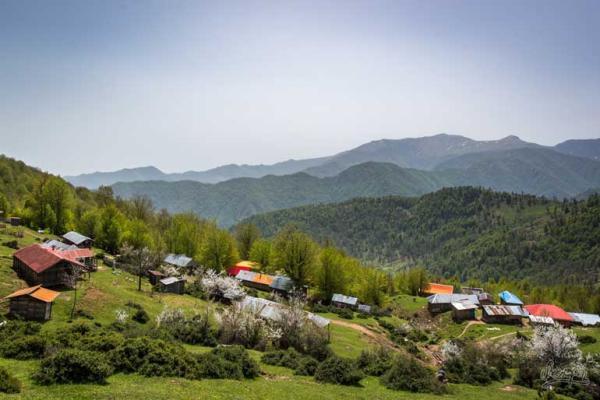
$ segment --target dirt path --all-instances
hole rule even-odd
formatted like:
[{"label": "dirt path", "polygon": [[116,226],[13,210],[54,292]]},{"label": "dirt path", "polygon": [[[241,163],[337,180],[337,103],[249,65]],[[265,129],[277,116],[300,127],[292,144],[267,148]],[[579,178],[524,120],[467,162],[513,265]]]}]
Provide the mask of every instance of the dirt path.
[{"label": "dirt path", "polygon": [[518,332],[510,332],[508,333],[502,334],[497,336],[491,337],[487,340],[495,340],[512,335],[514,335]]},{"label": "dirt path", "polygon": [[481,321],[469,321],[463,330],[460,335],[457,336],[457,338],[461,338],[467,331],[472,325],[480,325],[485,324]]},{"label": "dirt path", "polygon": [[391,349],[395,351],[400,351],[397,345],[393,342],[386,336],[383,334],[377,333],[371,330],[364,326],[358,324],[340,320],[331,320],[332,324],[352,329],[359,332],[363,334],[378,344]]}]

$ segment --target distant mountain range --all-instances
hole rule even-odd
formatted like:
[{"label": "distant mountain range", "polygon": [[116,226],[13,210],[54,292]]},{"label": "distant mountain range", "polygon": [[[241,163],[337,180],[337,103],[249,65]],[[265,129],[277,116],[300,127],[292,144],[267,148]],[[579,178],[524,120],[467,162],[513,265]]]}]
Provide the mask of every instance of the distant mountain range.
[{"label": "distant mountain range", "polygon": [[337,202],[359,197],[377,197],[389,195],[418,196],[446,187],[463,186],[480,186],[503,191],[521,192],[559,198],[576,196],[591,188],[600,187],[600,162],[585,158],[572,156],[539,146],[528,146],[521,148],[490,151],[460,155],[439,163],[432,171],[401,167],[393,163],[368,162],[352,166],[334,176],[316,177],[304,172],[281,176],[270,175],[260,178],[240,178],[214,184],[207,184],[191,181],[167,182],[163,181],[121,182],[112,186],[116,195],[128,198],[138,195],[148,196],[157,208],[164,208],[172,212],[192,211],[205,218],[216,219],[222,226],[229,226],[252,215],[280,209],[312,204]]},{"label": "distant mountain range", "polygon": [[64,177],[75,186],[82,186],[94,189],[102,185],[111,185],[118,182],[125,182],[159,180],[168,182],[188,180],[206,183],[216,183],[242,177],[258,178],[270,175],[288,175],[302,172],[319,177],[329,177],[334,176],[352,166],[367,162],[383,162],[392,163],[401,167],[429,170],[436,169],[440,164],[459,156],[468,154],[527,148],[544,148],[571,155],[588,158],[600,161],[600,139],[582,140],[569,140],[551,148],[523,141],[515,136],[509,136],[499,140],[489,141],[478,141],[457,135],[440,134],[429,137],[374,141],[332,156],[301,160],[290,160],[270,165],[244,165],[230,164],[204,171],[190,171],[179,173],[165,173],[154,167],[124,169],[112,172],[100,172]]}]

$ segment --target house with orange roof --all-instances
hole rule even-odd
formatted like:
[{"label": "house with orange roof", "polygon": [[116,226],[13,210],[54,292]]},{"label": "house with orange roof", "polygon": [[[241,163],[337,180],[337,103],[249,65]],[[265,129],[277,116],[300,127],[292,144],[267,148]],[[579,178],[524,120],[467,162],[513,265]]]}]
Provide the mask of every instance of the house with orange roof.
[{"label": "house with orange roof", "polygon": [[3,299],[10,301],[9,308],[9,315],[16,316],[28,320],[45,321],[51,319],[52,311],[52,305],[54,301],[61,293],[44,288],[40,285],[39,285],[18,290],[7,296]]},{"label": "house with orange roof", "polygon": [[422,293],[426,296],[428,296],[438,294],[453,294],[454,289],[452,285],[448,285],[436,283],[428,283],[426,287],[423,289]]}]

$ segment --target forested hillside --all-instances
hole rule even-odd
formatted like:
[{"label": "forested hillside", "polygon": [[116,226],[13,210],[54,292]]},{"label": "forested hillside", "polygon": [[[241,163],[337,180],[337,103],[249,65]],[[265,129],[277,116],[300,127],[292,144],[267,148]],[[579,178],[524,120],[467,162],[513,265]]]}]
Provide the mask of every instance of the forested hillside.
[{"label": "forested hillside", "polygon": [[443,190],[414,199],[399,197],[388,197],[376,199],[356,199],[344,203],[302,207],[255,216],[245,221],[256,224],[265,235],[274,235],[281,226],[294,224],[320,241],[330,240],[352,255],[366,260],[389,264],[426,265],[429,270],[447,277],[456,276],[462,280],[477,278],[484,281],[503,278],[528,278],[549,282],[575,282],[584,277],[589,282],[596,282],[600,269],[600,197],[592,196],[586,201],[555,202],[533,196],[503,193],[467,187]]}]

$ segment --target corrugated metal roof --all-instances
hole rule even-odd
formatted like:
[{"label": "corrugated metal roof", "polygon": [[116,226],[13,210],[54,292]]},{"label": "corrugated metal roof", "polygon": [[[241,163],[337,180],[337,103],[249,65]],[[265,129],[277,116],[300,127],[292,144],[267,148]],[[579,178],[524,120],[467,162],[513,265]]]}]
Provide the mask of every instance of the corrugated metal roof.
[{"label": "corrugated metal roof", "polygon": [[265,274],[255,274],[253,279],[252,282],[255,283],[266,285],[270,286],[273,282],[274,279],[273,276]]},{"label": "corrugated metal roof", "polygon": [[244,281],[253,281],[254,277],[256,274],[255,272],[244,270],[240,270],[235,277],[236,279]]},{"label": "corrugated metal roof", "polygon": [[70,231],[61,236],[70,242],[75,244],[78,245],[88,240],[92,240],[92,239],[74,231]]},{"label": "corrugated metal roof", "polygon": [[321,316],[311,313],[307,313],[307,315],[308,319],[312,321],[314,324],[320,328],[324,328],[330,324],[330,320]]},{"label": "corrugated metal roof", "polygon": [[173,277],[166,277],[168,278],[161,279],[160,282],[161,283],[165,285],[168,285],[173,284],[182,280],[181,278]]},{"label": "corrugated metal roof", "polygon": [[356,305],[358,301],[359,300],[355,297],[348,296],[341,294],[333,294],[332,299],[333,302],[336,302],[351,305]]},{"label": "corrugated metal roof", "polygon": [[178,267],[186,267],[190,266],[193,262],[193,259],[183,254],[169,254],[164,258],[164,263]]},{"label": "corrugated metal roof", "polygon": [[449,304],[455,302],[466,302],[474,304],[479,304],[479,301],[476,295],[454,294],[435,294],[427,297],[428,302],[432,304]]},{"label": "corrugated metal roof", "polygon": [[547,316],[543,316],[529,315],[529,318],[531,322],[535,324],[554,325],[555,322],[554,322],[553,318]]},{"label": "corrugated metal roof", "polygon": [[528,305],[524,307],[530,315],[541,316],[546,316],[550,317],[555,320],[566,321],[574,321],[573,317],[561,308],[555,305],[549,304],[536,304],[532,305]]},{"label": "corrugated metal roof", "polygon": [[360,304],[359,306],[358,304],[358,311],[361,312],[366,313],[370,313],[371,311],[371,306],[369,305],[364,304]]},{"label": "corrugated metal roof", "polygon": [[460,311],[477,309],[478,307],[479,306],[470,302],[452,302],[451,305],[453,309]]},{"label": "corrugated metal roof", "polygon": [[4,298],[6,299],[20,297],[25,296],[29,296],[38,300],[49,303],[54,301],[60,294],[60,292],[55,291],[44,288],[40,285],[36,285],[31,287],[18,290],[9,295]]},{"label": "corrugated metal roof", "polygon": [[73,250],[62,251],[57,249],[45,248],[38,244],[33,244],[33,245],[20,249],[13,254],[13,257],[17,258],[35,272],[40,273],[52,267],[62,261],[66,261],[84,268],[86,267],[78,261],[73,255]]},{"label": "corrugated metal roof", "polygon": [[527,312],[523,310],[520,306],[514,305],[484,305],[483,308],[484,312],[489,315],[496,315],[500,316],[504,315],[511,316],[520,316],[524,317],[528,315]]},{"label": "corrugated metal roof", "polygon": [[568,314],[572,316],[576,322],[580,323],[585,326],[592,326],[600,324],[600,315],[595,314],[577,313],[569,312]]},{"label": "corrugated metal roof", "polygon": [[423,293],[428,294],[452,294],[454,289],[452,285],[448,285],[436,283],[428,283],[424,290],[423,288]]},{"label": "corrugated metal roof", "polygon": [[[282,318],[282,313],[287,307],[286,305],[265,299],[250,296],[246,296],[239,302],[243,308],[251,308],[253,312],[259,313],[260,317],[272,321],[276,321]],[[315,314],[308,312],[306,312],[307,319],[313,322],[317,327],[323,328],[330,324],[330,320]]]},{"label": "corrugated metal roof", "polygon": [[517,296],[510,292],[505,290],[499,294],[500,299],[504,302],[509,304],[522,305],[524,304]]},{"label": "corrugated metal roof", "polygon": [[74,245],[70,245],[54,239],[52,239],[40,244],[44,248],[50,248],[50,249],[54,248],[62,250],[71,250],[78,249],[78,247]]}]

